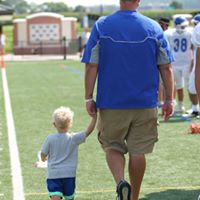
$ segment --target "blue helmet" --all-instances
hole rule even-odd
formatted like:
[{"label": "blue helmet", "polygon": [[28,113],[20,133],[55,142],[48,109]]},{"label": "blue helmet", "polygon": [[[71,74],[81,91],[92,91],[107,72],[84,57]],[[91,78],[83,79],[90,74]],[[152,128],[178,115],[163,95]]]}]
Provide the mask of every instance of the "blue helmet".
[{"label": "blue helmet", "polygon": [[180,16],[176,18],[175,18],[174,22],[175,26],[188,26],[189,22],[188,21],[185,17],[181,16]]},{"label": "blue helmet", "polygon": [[200,14],[196,14],[193,18],[192,21],[194,24],[198,24],[200,21]]}]

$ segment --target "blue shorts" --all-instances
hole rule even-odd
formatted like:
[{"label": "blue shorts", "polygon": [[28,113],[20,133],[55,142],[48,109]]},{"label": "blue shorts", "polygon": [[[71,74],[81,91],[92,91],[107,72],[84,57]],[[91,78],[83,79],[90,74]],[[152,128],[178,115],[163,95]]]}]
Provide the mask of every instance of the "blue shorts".
[{"label": "blue shorts", "polygon": [[71,178],[65,178],[51,179],[47,179],[47,187],[49,192],[49,196],[51,197],[55,195],[57,195],[61,197],[64,197],[65,199],[69,199],[69,200],[74,198],[75,194],[75,177]]}]

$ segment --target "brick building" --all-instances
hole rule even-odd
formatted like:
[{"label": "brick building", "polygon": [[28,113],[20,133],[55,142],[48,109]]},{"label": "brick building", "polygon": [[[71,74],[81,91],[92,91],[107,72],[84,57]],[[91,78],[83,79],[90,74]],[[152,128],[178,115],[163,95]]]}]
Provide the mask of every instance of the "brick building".
[{"label": "brick building", "polygon": [[62,54],[64,50],[69,54],[75,53],[77,50],[76,45],[77,47],[77,19],[72,17],[65,17],[59,14],[46,12],[41,12],[43,13],[38,13],[30,15],[24,19],[16,19],[13,21],[14,27],[14,54],[22,55],[25,54]]}]

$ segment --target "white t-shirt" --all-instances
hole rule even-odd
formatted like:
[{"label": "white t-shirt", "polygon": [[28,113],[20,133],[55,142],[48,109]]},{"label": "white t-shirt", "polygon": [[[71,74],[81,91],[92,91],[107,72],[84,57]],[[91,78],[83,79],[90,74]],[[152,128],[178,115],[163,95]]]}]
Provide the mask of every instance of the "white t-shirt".
[{"label": "white t-shirt", "polygon": [[176,68],[180,68],[189,67],[193,58],[193,55],[191,47],[192,45],[191,40],[192,34],[190,30],[186,29],[185,30],[184,32],[180,33],[177,32],[175,28],[165,32],[171,47],[173,54],[174,58],[174,62],[172,64],[173,67]]}]

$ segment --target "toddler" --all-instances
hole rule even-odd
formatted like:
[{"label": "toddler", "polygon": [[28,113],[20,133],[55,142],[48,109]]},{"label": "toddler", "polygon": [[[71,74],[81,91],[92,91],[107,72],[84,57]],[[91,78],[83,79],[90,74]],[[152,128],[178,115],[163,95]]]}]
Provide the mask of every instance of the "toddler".
[{"label": "toddler", "polygon": [[69,134],[69,129],[72,125],[73,119],[73,112],[67,107],[60,107],[55,110],[53,114],[53,123],[58,132],[48,135],[42,147],[41,154],[41,158],[43,162],[48,160],[47,189],[48,187],[49,195],[52,200],[59,200],[62,198],[69,200],[74,200],[75,192],[75,181],[77,165],[78,155],[78,147],[81,143],[85,142],[86,137],[94,130],[96,122],[96,116],[94,116],[85,131],[74,133]]}]

